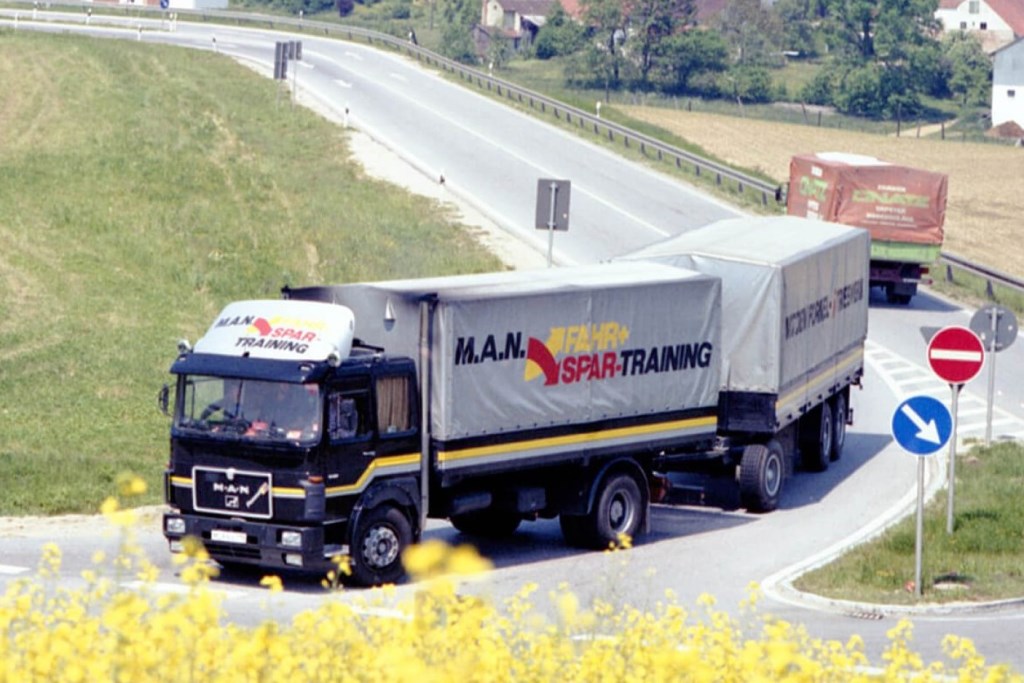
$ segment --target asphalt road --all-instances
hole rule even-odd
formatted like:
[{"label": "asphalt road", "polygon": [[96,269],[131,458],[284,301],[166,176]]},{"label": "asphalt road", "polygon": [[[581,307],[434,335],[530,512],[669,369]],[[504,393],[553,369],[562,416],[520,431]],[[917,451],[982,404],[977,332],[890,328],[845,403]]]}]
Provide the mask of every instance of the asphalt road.
[{"label": "asphalt road", "polygon": [[[971,314],[935,296],[918,296],[910,307],[894,307],[873,296],[864,389],[850,399],[856,416],[844,458],[821,475],[799,474],[789,481],[781,509],[767,516],[733,510],[727,494],[712,507],[657,507],[651,536],[626,554],[583,553],[563,547],[556,522],[527,523],[512,542],[484,544],[479,549],[496,563],[494,572],[464,585],[463,590],[502,599],[534,580],[542,597],[566,580],[581,598],[602,597],[650,607],[670,588],[684,605],[694,606],[701,593],[713,594],[722,608],[734,612],[753,581],[769,590],[762,610],[807,626],[812,635],[843,640],[860,633],[875,662],[898,615],[862,606],[828,605],[787,590],[788,582],[800,569],[822,561],[913,508],[917,462],[893,443],[888,429],[894,409],[904,397],[925,392],[948,400],[950,389],[930,373],[924,354],[928,334],[948,324],[966,324]],[[570,231],[556,235],[556,260],[561,263],[594,262],[692,227],[737,214],[737,210],[677,182],[420,69],[415,63],[359,45],[302,36],[305,62],[294,72],[297,85],[339,116],[399,152],[428,177],[443,177],[450,191],[468,199],[506,229],[543,249],[547,238],[533,227],[537,178],[568,178],[573,185]],[[973,637],[990,662],[1006,660],[1024,672],[1024,650],[1020,627],[1024,612],[1015,607],[994,612],[915,613],[915,647],[930,660],[941,656],[941,638],[949,633]],[[0,581],[25,574],[37,562],[42,544],[53,539],[63,548],[68,583],[89,563],[96,546],[118,547],[95,522],[74,520],[22,526],[8,523],[0,535]],[[292,37],[269,32],[178,24],[176,30],[98,27],[77,26],[96,35],[215,49],[271,75],[274,41]],[[1024,438],[1024,344],[1017,344],[998,356],[994,438]],[[268,597],[258,586],[259,574],[227,573],[217,581],[232,619],[247,623],[268,616]],[[960,437],[983,437],[988,377],[984,372],[960,394]],[[286,590],[272,610],[277,619],[325,600],[318,580],[286,576]],[[179,590],[176,576],[155,518],[140,531],[140,542],[161,569],[160,590]],[[461,543],[468,540],[440,521],[430,527],[427,535]],[[942,482],[942,458],[928,461],[933,489]],[[22,27],[45,30],[54,26],[29,22],[22,13]],[[363,591],[352,591],[334,599],[358,600]],[[397,591],[399,599],[416,588],[408,584]]]}]

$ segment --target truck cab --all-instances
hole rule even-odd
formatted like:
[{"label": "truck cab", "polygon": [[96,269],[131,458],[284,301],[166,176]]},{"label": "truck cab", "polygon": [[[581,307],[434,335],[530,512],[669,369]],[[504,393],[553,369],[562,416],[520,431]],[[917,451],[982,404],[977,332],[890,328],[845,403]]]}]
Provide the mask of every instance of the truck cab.
[{"label": "truck cab", "polygon": [[[353,568],[375,582],[401,570],[399,550],[419,535],[419,432],[414,362],[409,358],[393,357],[351,339],[351,331],[329,329],[347,326],[343,307],[290,302],[288,316],[281,315],[282,301],[231,304],[248,308],[246,313],[226,311],[214,325],[234,329],[219,342],[204,337],[194,350],[184,346],[170,369],[177,379],[172,415],[170,459],[165,475],[165,496],[170,509],[164,516],[164,531],[173,552],[183,550],[186,535],[200,539],[210,556],[222,564],[254,565],[325,572],[356,545],[367,552],[352,559]],[[314,343],[292,346],[288,354],[270,353],[250,340],[293,337],[310,341],[313,334],[334,339],[313,354]],[[387,520],[366,526],[368,515]],[[277,317],[250,313],[277,310]],[[283,323],[292,325],[291,332],[279,332]],[[340,314],[338,324],[322,324]],[[386,515],[371,511],[387,505]]]}]

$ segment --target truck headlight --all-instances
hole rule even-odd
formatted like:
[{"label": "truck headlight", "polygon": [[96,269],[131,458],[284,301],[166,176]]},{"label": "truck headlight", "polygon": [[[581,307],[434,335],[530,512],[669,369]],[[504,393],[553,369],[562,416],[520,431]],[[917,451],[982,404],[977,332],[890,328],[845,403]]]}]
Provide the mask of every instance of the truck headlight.
[{"label": "truck headlight", "polygon": [[286,530],[281,532],[280,542],[282,546],[289,547],[301,547],[302,543],[302,537],[301,533],[297,531]]},{"label": "truck headlight", "polygon": [[174,534],[184,534],[186,530],[185,520],[182,518],[170,517],[165,519],[165,529],[167,533]]}]

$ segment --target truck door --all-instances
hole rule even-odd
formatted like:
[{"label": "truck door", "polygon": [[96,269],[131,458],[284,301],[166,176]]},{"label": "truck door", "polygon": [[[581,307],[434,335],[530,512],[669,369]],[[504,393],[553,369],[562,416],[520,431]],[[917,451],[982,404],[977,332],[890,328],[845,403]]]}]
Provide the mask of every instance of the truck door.
[{"label": "truck door", "polygon": [[350,509],[356,493],[367,483],[363,475],[372,467],[376,456],[374,413],[371,407],[370,377],[346,378],[343,384],[328,385],[326,400],[326,425],[327,459],[325,463],[326,485],[329,503],[343,499],[347,499],[339,511]]}]

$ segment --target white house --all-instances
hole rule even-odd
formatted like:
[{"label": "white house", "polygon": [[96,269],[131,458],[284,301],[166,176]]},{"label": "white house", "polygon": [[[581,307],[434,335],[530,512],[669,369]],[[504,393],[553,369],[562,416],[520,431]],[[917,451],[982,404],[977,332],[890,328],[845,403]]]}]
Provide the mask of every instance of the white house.
[{"label": "white house", "polygon": [[993,56],[993,77],[991,114],[993,127],[1009,122],[1014,122],[1024,130],[1024,38],[1020,38],[996,51]]},{"label": "white house", "polygon": [[985,51],[991,53],[1024,35],[1024,0],[941,0],[934,16],[941,22],[945,31],[966,31],[976,36],[980,41]]},{"label": "white house", "polygon": [[523,44],[531,43],[537,32],[544,23],[556,0],[484,0],[480,24],[488,34],[500,33],[512,41],[513,47],[517,49]]}]

